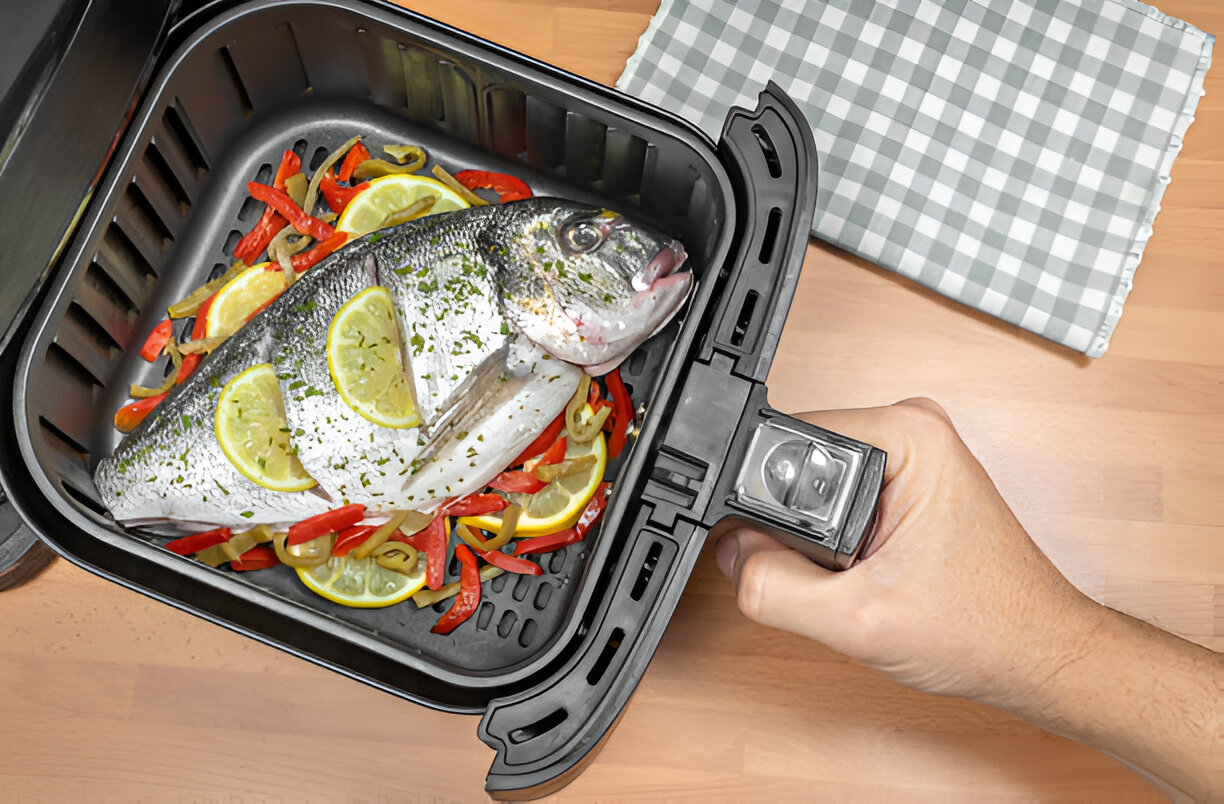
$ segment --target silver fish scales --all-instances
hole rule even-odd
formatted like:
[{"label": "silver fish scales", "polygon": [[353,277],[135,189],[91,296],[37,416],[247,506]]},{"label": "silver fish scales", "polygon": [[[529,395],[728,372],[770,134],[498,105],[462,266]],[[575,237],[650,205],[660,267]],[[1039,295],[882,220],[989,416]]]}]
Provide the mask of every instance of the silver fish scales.
[{"label": "silver fish scales", "polygon": [[[609,211],[557,199],[539,198],[428,217],[357,239],[311,270],[219,348],[96,468],[95,481],[114,518],[127,525],[172,522],[186,527],[290,523],[348,502],[364,503],[369,511],[432,510],[444,499],[482,489],[563,410],[584,370],[594,375],[610,370],[671,318],[691,290],[692,275],[680,269],[686,256],[679,243]],[[421,419],[419,428],[384,428],[357,414],[336,390],[326,360],[327,333],[334,316],[349,299],[372,285],[385,287],[393,300],[403,360]],[[240,372],[260,363],[271,364],[279,381],[292,448],[317,485],[305,491],[283,492],[264,488],[237,470],[218,445],[213,425],[221,389]]]}]

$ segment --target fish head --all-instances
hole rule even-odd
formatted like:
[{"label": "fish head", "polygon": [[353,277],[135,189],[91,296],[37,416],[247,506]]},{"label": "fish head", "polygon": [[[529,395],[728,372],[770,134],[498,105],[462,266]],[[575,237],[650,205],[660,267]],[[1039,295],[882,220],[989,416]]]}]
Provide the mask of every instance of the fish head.
[{"label": "fish head", "polygon": [[580,366],[593,376],[612,370],[647,338],[663,327],[683,304],[693,285],[692,272],[683,269],[687,253],[677,240],[612,211],[560,199],[536,198],[506,205],[508,224],[497,227],[502,243],[490,246],[501,257],[497,276],[503,313],[512,329],[558,359]]}]

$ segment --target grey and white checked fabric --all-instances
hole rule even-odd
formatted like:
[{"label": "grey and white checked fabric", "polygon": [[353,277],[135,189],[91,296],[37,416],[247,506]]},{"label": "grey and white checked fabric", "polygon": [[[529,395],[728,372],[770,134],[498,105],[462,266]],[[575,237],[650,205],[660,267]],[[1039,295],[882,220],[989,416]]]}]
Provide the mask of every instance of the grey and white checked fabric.
[{"label": "grey and white checked fabric", "polygon": [[799,103],[814,131],[820,162],[820,186],[812,233],[957,300],[1092,356],[1104,354],[1126,298],[1184,134],[1192,120],[1215,38],[1135,0],[757,0],[664,0],[620,78],[618,88],[687,118],[716,139],[730,106],[753,107],[758,91],[773,78]]}]

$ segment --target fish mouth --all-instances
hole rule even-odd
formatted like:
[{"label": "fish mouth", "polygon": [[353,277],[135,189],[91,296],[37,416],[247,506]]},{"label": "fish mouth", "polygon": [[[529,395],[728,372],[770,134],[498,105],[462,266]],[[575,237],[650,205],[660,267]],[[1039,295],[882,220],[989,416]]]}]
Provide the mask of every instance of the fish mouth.
[{"label": "fish mouth", "polygon": [[653,257],[634,284],[640,290],[648,289],[654,286],[657,281],[673,275],[684,263],[687,258],[687,253],[680,242],[673,240]]}]

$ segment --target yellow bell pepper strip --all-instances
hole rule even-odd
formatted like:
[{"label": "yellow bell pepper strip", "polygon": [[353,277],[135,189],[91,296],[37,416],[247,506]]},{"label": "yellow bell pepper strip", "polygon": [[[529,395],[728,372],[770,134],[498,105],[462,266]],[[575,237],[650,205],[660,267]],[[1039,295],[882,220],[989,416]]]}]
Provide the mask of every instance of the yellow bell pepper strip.
[{"label": "yellow bell pepper strip", "polygon": [[481,580],[475,555],[464,543],[456,547],[455,553],[461,564],[460,577],[460,589],[455,601],[431,629],[433,633],[445,635],[450,633],[474,614],[479,605],[481,597]]}]

